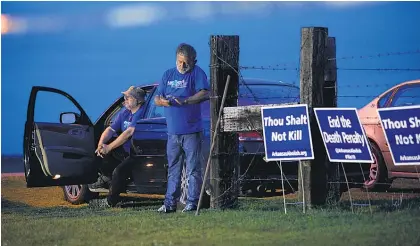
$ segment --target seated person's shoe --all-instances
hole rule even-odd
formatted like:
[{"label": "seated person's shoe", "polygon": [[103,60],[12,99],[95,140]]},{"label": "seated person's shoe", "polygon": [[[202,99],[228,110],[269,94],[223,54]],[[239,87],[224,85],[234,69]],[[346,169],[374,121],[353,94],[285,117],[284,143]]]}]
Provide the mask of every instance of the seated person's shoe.
[{"label": "seated person's shoe", "polygon": [[170,207],[168,207],[164,205],[163,205],[156,211],[159,213],[171,213],[176,212],[176,208]]},{"label": "seated person's shoe", "polygon": [[[100,175],[95,183],[91,184],[88,185],[89,189],[92,191],[100,192],[99,189],[109,189],[109,184],[111,180],[109,177],[102,175]],[[105,192],[107,192],[106,190]]]},{"label": "seated person's shoe", "polygon": [[182,209],[183,214],[185,212],[190,212],[195,211],[197,210],[197,206],[191,204],[187,204],[183,210]]},{"label": "seated person's shoe", "polygon": [[107,202],[109,201],[105,198],[106,199],[93,199],[89,201],[89,207],[92,208],[96,209],[101,208],[109,208],[112,206]]},{"label": "seated person's shoe", "polygon": [[122,202],[120,201],[114,203],[114,204],[107,199],[108,198],[105,198],[101,199],[93,199],[89,201],[89,207],[92,208],[105,208],[120,207],[122,206]]}]

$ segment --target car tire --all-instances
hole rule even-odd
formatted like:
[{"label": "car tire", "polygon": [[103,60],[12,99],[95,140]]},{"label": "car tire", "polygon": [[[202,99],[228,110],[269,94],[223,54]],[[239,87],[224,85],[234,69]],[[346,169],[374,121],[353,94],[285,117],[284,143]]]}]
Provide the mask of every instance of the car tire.
[{"label": "car tire", "polygon": [[91,192],[88,187],[88,185],[68,185],[62,187],[63,189],[64,199],[72,204],[76,205],[85,203],[89,202],[89,200],[97,198],[100,194],[96,192]]},{"label": "car tire", "polygon": [[392,182],[388,178],[388,171],[384,159],[380,150],[378,146],[372,141],[370,141],[370,145],[374,162],[374,163],[370,164],[369,170],[369,174],[366,180],[365,180],[362,189],[370,191],[385,191],[390,188]]}]

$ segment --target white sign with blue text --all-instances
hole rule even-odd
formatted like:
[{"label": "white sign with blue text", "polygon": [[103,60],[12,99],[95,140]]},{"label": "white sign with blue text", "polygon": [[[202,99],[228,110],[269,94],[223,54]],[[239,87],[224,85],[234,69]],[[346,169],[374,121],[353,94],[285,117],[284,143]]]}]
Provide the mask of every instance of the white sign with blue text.
[{"label": "white sign with blue text", "polygon": [[418,106],[409,106],[385,108],[378,109],[381,124],[395,165],[420,165],[420,105]]},{"label": "white sign with blue text", "polygon": [[265,159],[268,161],[279,161],[302,160],[314,159],[311,135],[308,112],[308,108],[306,104],[300,104],[298,105],[289,105],[279,106],[261,107],[261,111],[263,130],[263,136],[265,148]]},{"label": "white sign with blue text", "polygon": [[373,163],[373,160],[370,147],[363,128],[359,119],[356,108],[315,108],[314,111],[326,150],[330,161],[333,162],[361,163]]}]

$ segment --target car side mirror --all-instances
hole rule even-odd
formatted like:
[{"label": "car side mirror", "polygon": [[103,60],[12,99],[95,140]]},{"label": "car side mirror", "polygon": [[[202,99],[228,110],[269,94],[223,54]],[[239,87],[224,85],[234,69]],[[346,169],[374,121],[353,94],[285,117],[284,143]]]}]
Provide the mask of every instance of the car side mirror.
[{"label": "car side mirror", "polygon": [[60,123],[68,124],[72,124],[76,123],[76,122],[78,118],[77,114],[72,112],[65,112],[60,114]]}]

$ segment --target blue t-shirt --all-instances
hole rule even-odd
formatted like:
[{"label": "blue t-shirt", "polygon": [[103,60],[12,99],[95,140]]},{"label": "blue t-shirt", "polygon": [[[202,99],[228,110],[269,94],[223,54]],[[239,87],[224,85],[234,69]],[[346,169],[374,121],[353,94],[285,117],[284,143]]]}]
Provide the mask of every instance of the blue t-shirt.
[{"label": "blue t-shirt", "polygon": [[[141,108],[139,108],[133,115],[130,110],[126,109],[120,112],[115,120],[110,127],[119,135],[123,132],[129,127],[135,127],[138,120],[140,120],[141,112]],[[123,145],[124,148],[127,153],[131,152],[130,151],[130,141],[126,141]]]},{"label": "blue t-shirt", "polygon": [[[178,98],[182,101],[195,94],[199,91],[204,89],[208,91],[209,87],[206,74],[199,66],[195,65],[192,71],[184,74],[179,73],[176,67],[168,70],[164,74],[158,88],[158,94],[168,99],[174,97]],[[175,101],[170,107],[165,107],[164,110],[167,123],[168,133],[171,134],[188,134],[202,131],[201,109],[200,104],[192,104],[179,106]]]}]

